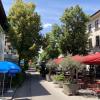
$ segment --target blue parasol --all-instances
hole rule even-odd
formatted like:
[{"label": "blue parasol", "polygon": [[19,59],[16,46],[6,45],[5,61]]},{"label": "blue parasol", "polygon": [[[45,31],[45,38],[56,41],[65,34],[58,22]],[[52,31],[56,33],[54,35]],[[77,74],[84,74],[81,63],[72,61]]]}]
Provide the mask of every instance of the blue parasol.
[{"label": "blue parasol", "polygon": [[13,74],[16,73],[14,74],[21,72],[21,68],[17,65],[14,63],[6,61],[0,61],[0,73],[9,73]]},{"label": "blue parasol", "polygon": [[10,68],[8,65],[6,65],[4,61],[0,61],[0,73],[8,73],[8,72]]},{"label": "blue parasol", "polygon": [[11,62],[5,61],[0,61],[0,73],[4,73],[3,85],[2,92],[2,97],[3,95],[4,88],[5,74],[8,73],[9,73],[11,77],[10,87],[11,89],[12,76],[17,73],[21,72],[21,68],[17,65]]}]

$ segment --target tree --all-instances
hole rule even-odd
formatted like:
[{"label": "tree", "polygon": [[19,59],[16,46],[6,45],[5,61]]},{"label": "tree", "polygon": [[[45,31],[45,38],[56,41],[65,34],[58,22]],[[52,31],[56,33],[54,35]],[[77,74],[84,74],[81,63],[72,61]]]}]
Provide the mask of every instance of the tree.
[{"label": "tree", "polygon": [[46,67],[47,71],[48,72],[46,76],[47,80],[47,81],[51,81],[51,77],[52,71],[54,71],[57,67],[58,65],[51,59],[47,61],[49,62],[46,63]]},{"label": "tree", "polygon": [[62,68],[63,71],[68,71],[69,72],[71,77],[68,77],[72,79],[67,81],[73,81],[75,73],[76,75],[77,80],[78,78],[78,72],[81,68],[82,70],[82,64],[78,62],[73,60],[70,56],[66,56],[66,58],[64,58],[62,62],[60,64]]},{"label": "tree", "polygon": [[60,27],[56,24],[55,23],[52,27],[52,28],[51,32],[47,33],[46,36],[45,38],[44,36],[44,44],[43,48],[46,53],[47,55],[48,53],[48,58],[52,58],[52,59],[56,57],[58,57],[61,52],[59,45],[59,43],[61,31]]},{"label": "tree", "polygon": [[78,54],[86,54],[87,52],[88,35],[90,34],[86,33],[86,24],[88,21],[88,16],[82,11],[82,7],[81,9],[78,5],[74,7],[72,7],[65,9],[63,16],[61,17],[62,27],[64,34],[62,36],[60,44],[63,52],[65,54],[69,53],[73,55]]},{"label": "tree", "polygon": [[42,38],[40,34],[39,35],[39,31],[43,28],[41,28],[41,23],[40,16],[34,11],[35,9],[35,5],[32,3],[24,3],[23,0],[16,0],[12,6],[9,12],[8,17],[9,24],[10,26],[9,33],[8,35],[13,47],[16,49],[17,49],[19,56],[19,63],[22,58],[26,59],[30,59],[37,54],[40,47],[41,42],[41,38]]}]

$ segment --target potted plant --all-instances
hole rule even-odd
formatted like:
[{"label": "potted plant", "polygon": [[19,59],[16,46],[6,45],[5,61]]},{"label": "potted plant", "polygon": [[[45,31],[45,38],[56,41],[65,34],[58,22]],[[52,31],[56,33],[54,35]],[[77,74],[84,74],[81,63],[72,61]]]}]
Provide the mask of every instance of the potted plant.
[{"label": "potted plant", "polygon": [[53,69],[54,71],[57,66],[57,65],[51,58],[46,64],[46,68],[47,72],[46,75],[46,79],[47,81],[51,81],[51,76]]},{"label": "potted plant", "polygon": [[58,84],[58,75],[54,75],[52,78],[54,84]]},{"label": "potted plant", "polygon": [[57,81],[58,79],[59,88],[63,88],[63,84],[65,77],[63,73],[59,75],[58,76]]},{"label": "potted plant", "polygon": [[[81,64],[80,63],[73,60],[72,59],[70,56],[66,56],[68,57],[64,58],[64,60],[60,63],[62,67],[62,69],[68,72],[69,72],[69,76],[66,78],[65,79],[63,87],[63,92],[68,95],[75,95],[77,93],[78,87],[79,87],[77,83],[77,77],[78,79],[77,75],[78,77],[77,73],[80,68]],[[74,78],[76,75],[76,79]]]},{"label": "potted plant", "polygon": [[54,76],[53,81],[55,84],[59,84],[59,88],[62,88],[63,87],[64,77],[65,79],[63,72],[62,74],[56,75]]}]

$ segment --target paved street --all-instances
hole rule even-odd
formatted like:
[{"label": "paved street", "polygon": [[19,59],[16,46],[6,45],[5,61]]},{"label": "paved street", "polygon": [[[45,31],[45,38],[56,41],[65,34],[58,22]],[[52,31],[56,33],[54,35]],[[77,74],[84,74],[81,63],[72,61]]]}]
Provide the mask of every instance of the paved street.
[{"label": "paved street", "polygon": [[98,99],[94,97],[92,98],[80,96],[66,96],[64,93],[63,95],[62,89],[58,88],[55,88],[55,85],[51,83],[53,82],[48,82],[44,80],[42,80],[42,79],[38,73],[36,72],[30,72],[30,74],[28,75],[26,80],[23,84],[16,92],[13,99],[16,100],[81,100],[79,99],[84,100],[98,100]]}]

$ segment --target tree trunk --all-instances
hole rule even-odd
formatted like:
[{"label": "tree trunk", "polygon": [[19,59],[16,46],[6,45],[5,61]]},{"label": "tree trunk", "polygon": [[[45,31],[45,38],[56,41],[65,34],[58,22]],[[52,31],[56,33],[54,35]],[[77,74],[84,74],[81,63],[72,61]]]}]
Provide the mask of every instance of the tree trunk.
[{"label": "tree trunk", "polygon": [[78,72],[76,70],[76,81],[78,81]]},{"label": "tree trunk", "polygon": [[74,73],[73,68],[70,72],[70,77],[73,82],[74,79]]},{"label": "tree trunk", "polygon": [[49,72],[46,77],[47,77],[47,81],[49,81],[50,83],[51,79],[51,70],[49,70]]}]

